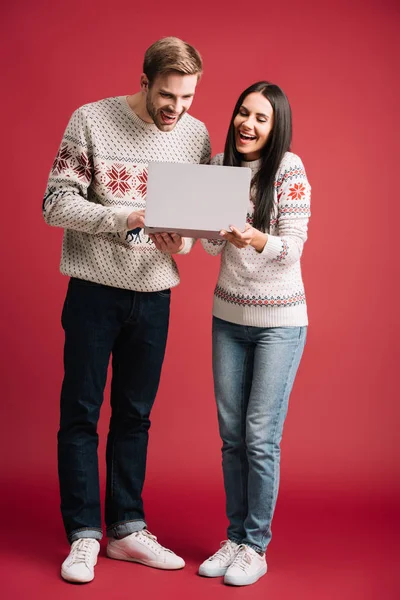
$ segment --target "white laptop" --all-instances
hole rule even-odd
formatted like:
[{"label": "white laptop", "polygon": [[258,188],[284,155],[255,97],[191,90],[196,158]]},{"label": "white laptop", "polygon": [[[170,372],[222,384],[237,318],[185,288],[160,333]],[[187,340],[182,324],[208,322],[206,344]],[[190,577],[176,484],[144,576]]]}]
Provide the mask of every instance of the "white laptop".
[{"label": "white laptop", "polygon": [[244,231],[249,200],[251,173],[250,168],[192,164],[149,162],[145,217],[145,233],[166,232],[175,232],[185,237],[216,239],[221,237],[219,233],[221,229],[229,230],[229,226],[233,225]]}]

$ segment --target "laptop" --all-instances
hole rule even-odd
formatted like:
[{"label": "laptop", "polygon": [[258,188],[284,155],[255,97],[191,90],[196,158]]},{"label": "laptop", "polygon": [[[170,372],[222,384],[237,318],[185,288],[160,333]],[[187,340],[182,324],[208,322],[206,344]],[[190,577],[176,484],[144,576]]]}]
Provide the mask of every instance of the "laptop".
[{"label": "laptop", "polygon": [[215,239],[221,239],[219,233],[221,229],[229,230],[229,226],[233,225],[243,232],[245,226],[249,201],[251,174],[251,168],[196,164],[153,162],[148,164],[148,175],[145,217],[145,233],[166,232],[174,232],[185,237]]}]

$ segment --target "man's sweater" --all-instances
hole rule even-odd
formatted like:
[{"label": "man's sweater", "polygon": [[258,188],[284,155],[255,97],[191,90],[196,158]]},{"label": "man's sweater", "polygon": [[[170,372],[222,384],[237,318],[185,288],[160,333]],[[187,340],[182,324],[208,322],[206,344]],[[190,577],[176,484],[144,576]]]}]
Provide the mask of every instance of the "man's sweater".
[{"label": "man's sweater", "polygon": [[[306,301],[300,266],[300,259],[307,236],[308,221],[310,214],[310,188],[301,159],[293,153],[287,152],[284,157],[276,175],[275,184],[275,200],[271,218],[271,225],[267,243],[262,252],[258,253],[253,247],[238,249],[230,243],[222,240],[202,240],[204,248],[211,254],[216,255],[222,252],[220,271],[214,295],[213,313],[216,317],[237,324],[262,327],[303,326],[308,324]],[[253,177],[260,166],[260,160],[249,162],[241,162],[243,167],[251,167]],[[250,198],[247,221],[252,226],[253,220],[254,204]],[[223,154],[213,157],[211,163],[221,165],[223,161]]]},{"label": "man's sweater", "polygon": [[180,282],[176,262],[169,254],[158,251],[151,240],[141,229],[127,230],[127,217],[133,211],[145,209],[148,162],[208,163],[210,154],[209,136],[204,124],[186,113],[171,132],[162,132],[153,124],[145,123],[130,108],[125,97],[114,97],[83,106],[74,112],[65,132],[61,145],[51,170],[43,204],[44,218],[48,224],[64,228],[63,248],[60,269],[63,274],[115,287],[145,292],[158,291],[175,286]]}]

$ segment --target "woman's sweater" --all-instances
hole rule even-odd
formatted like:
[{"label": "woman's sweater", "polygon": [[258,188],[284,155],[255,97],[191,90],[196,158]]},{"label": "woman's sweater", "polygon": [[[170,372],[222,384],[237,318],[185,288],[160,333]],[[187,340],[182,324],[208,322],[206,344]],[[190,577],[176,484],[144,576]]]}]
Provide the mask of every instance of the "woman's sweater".
[{"label": "woman's sweater", "polygon": [[[262,327],[305,326],[308,322],[306,301],[301,272],[300,260],[304,244],[307,238],[307,230],[310,213],[310,188],[301,158],[288,151],[283,158],[275,178],[275,197],[267,243],[260,253],[250,246],[240,250],[225,240],[201,240],[205,250],[214,255],[222,253],[219,277],[214,294],[213,316],[237,324]],[[259,168],[261,160],[241,163],[243,167],[251,167],[253,177]],[[250,199],[246,223],[253,224],[254,202]],[[211,164],[223,165],[223,153],[212,159]]]}]

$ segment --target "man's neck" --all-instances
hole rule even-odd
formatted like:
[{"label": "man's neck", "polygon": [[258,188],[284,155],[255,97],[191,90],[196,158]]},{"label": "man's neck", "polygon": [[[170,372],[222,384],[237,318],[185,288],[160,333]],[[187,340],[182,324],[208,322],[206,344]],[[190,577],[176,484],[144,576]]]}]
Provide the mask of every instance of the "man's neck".
[{"label": "man's neck", "polygon": [[134,113],[142,120],[147,123],[152,123],[154,122],[148,112],[146,108],[145,95],[141,92],[131,95],[127,96],[127,101],[129,106]]}]

